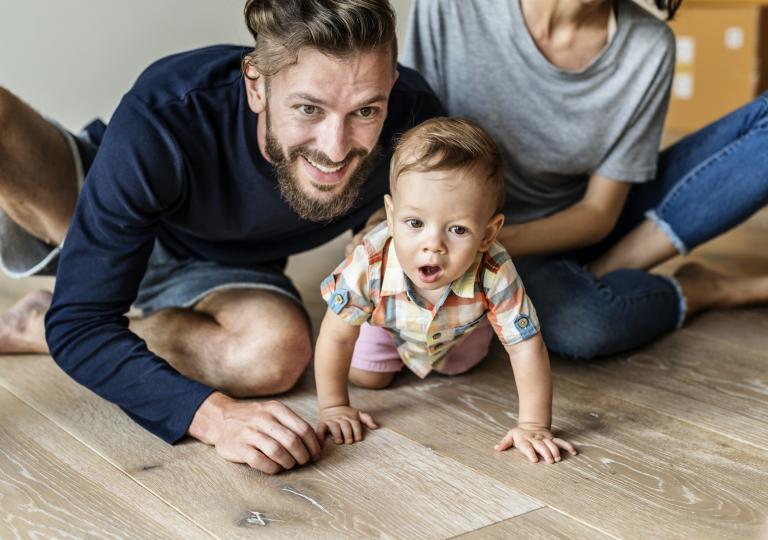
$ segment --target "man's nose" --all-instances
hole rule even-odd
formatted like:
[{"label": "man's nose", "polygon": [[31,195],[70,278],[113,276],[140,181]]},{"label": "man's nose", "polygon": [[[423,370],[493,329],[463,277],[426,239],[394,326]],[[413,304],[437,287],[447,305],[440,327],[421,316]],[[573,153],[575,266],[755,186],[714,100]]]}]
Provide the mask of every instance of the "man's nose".
[{"label": "man's nose", "polygon": [[330,159],[336,163],[342,162],[347,156],[351,148],[351,141],[350,130],[344,118],[331,116],[325,121],[322,135],[319,142],[320,150]]}]

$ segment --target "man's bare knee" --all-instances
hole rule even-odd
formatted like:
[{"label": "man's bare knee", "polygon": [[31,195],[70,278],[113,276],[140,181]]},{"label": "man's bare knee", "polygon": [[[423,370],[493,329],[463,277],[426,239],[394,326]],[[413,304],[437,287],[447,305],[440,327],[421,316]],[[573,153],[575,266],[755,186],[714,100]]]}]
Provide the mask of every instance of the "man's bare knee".
[{"label": "man's bare knee", "polygon": [[369,389],[383,389],[390,385],[395,376],[395,372],[375,372],[363,370],[355,368],[351,368],[349,374],[349,379],[352,384],[359,387]]},{"label": "man's bare knee", "polygon": [[226,348],[228,352],[224,357],[222,366],[225,391],[235,397],[252,397],[284,393],[293,388],[309,364],[312,354],[311,340],[308,333],[286,331],[268,336],[255,335],[244,338],[233,338]]}]

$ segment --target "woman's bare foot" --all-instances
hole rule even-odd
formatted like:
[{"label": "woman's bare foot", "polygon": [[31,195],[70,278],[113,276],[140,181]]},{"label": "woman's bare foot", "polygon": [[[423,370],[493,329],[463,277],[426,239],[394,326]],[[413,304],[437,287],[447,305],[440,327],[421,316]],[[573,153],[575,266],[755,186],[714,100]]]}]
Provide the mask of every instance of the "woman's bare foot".
[{"label": "woman's bare foot", "polygon": [[698,263],[688,263],[679,268],[674,275],[683,291],[687,304],[687,317],[706,309],[718,307],[732,307],[755,304],[768,303],[768,276],[750,277],[732,277],[721,274]]},{"label": "woman's bare foot", "polygon": [[48,353],[48,347],[45,339],[44,320],[45,314],[51,303],[52,296],[49,291],[39,290],[27,294],[21,299],[8,311],[0,315],[0,354],[43,354]]}]

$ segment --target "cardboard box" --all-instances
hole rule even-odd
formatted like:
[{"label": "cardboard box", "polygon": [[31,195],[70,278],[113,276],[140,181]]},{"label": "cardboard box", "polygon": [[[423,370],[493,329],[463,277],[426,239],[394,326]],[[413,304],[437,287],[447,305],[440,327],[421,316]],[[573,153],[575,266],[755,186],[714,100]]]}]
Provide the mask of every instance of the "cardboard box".
[{"label": "cardboard box", "polygon": [[674,131],[689,132],[704,126],[746,103],[768,88],[768,0],[746,1],[689,0],[683,4],[671,26],[677,38],[677,62],[666,129]]}]

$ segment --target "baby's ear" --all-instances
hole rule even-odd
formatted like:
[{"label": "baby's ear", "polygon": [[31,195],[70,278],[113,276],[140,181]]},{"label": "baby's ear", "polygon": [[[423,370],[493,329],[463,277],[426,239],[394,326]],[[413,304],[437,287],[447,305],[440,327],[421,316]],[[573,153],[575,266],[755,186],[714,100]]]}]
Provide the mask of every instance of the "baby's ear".
[{"label": "baby's ear", "polygon": [[486,226],[483,238],[479,250],[483,252],[487,251],[492,243],[495,239],[503,226],[505,218],[503,214],[499,213],[491,218]]},{"label": "baby's ear", "polygon": [[393,202],[392,197],[388,194],[384,194],[384,204],[387,224],[389,229],[389,234],[392,235],[394,231],[393,222],[394,217],[394,213]]}]

